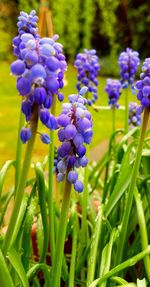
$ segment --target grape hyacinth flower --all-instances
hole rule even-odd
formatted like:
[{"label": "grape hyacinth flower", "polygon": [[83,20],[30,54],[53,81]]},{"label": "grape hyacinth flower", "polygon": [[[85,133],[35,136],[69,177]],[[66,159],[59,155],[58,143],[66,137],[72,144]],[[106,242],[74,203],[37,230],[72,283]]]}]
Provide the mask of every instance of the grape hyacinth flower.
[{"label": "grape hyacinth flower", "polygon": [[108,103],[110,105],[111,109],[116,108],[120,107],[119,106],[118,102],[121,92],[121,86],[120,81],[117,80],[107,79],[106,84],[105,91],[107,92],[109,100]]},{"label": "grape hyacinth flower", "polygon": [[138,104],[134,102],[130,102],[129,105],[129,125],[132,127],[136,126],[140,126],[141,124],[141,115],[142,111],[141,107],[137,105]]},{"label": "grape hyacinth flower", "polygon": [[134,80],[136,71],[137,71],[138,66],[140,63],[139,57],[139,53],[136,51],[131,50],[133,49],[127,48],[126,51],[125,51],[120,54],[118,62],[120,67],[120,73],[122,88],[126,88],[130,85],[133,85]]},{"label": "grape hyacinth flower", "polygon": [[146,58],[143,64],[142,69],[142,73],[140,75],[141,80],[137,81],[135,86],[138,91],[137,95],[137,99],[140,101],[142,109],[146,108],[150,108],[150,58]]},{"label": "grape hyacinth flower", "polygon": [[80,95],[83,95],[83,91],[87,91],[83,87],[78,95],[70,95],[69,98],[70,103],[63,104],[63,109],[61,115],[58,116],[57,121],[59,127],[58,134],[59,139],[62,143],[60,147],[59,146],[58,151],[57,160],[55,157],[55,170],[57,174],[57,181],[63,181],[67,175],[67,180],[74,185],[74,189],[79,192],[83,192],[83,186],[82,182],[78,180],[78,174],[75,168],[84,167],[87,165],[88,161],[85,155],[86,153],[86,148],[84,144],[89,144],[91,141],[93,133],[92,128],[92,121],[90,112],[86,108],[85,103],[86,105],[86,100]]},{"label": "grape hyacinth flower", "polygon": [[[35,13],[35,11],[31,11],[29,15],[24,12],[20,12],[20,16],[18,18],[18,36],[13,39],[14,54],[19,58],[11,64],[11,73],[17,77],[17,89],[19,93],[23,98],[22,105],[22,111],[26,118],[28,130],[29,128],[34,108],[36,108],[38,112],[38,116],[43,124],[48,128],[52,130],[56,129],[57,125],[55,117],[49,113],[49,108],[51,107],[54,93],[58,96],[58,100],[63,101],[63,95],[59,91],[63,86],[63,78],[67,65],[65,59],[65,57],[62,52],[62,45],[56,41],[59,35],[55,35],[51,38],[41,38],[38,34],[37,24],[38,18]],[[50,141],[47,134],[41,134],[40,138],[43,143],[49,143]],[[21,138],[24,144],[29,138],[29,136],[22,137],[22,130],[21,133]]]},{"label": "grape hyacinth flower", "polygon": [[[87,104],[91,106],[97,100],[98,96],[97,85],[98,87],[98,81],[97,79],[98,73],[100,69],[100,65],[98,61],[98,57],[96,54],[96,50],[93,49],[91,50],[84,49],[84,53],[81,53],[77,54],[74,64],[78,71],[78,82],[76,86],[78,91],[84,86],[88,87],[88,90],[89,92],[87,96]],[[89,93],[93,94],[92,95],[92,98],[89,97]]]}]

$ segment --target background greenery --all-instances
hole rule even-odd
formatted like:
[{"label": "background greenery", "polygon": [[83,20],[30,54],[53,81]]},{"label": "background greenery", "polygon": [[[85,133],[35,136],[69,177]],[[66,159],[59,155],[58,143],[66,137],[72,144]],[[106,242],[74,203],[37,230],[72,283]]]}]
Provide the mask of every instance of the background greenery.
[{"label": "background greenery", "polygon": [[[142,59],[149,56],[150,44],[148,40],[150,33],[150,24],[149,1],[141,0],[61,0],[51,0],[47,1],[52,12],[52,15],[54,27],[54,32],[60,34],[60,40],[63,44],[65,53],[70,61],[73,61],[76,53],[83,50],[83,48],[95,48],[97,51],[100,58],[105,58],[109,63],[117,59],[117,55],[128,46],[139,51]],[[1,0],[0,5],[0,32],[1,36],[0,57],[2,59],[6,59],[10,58],[11,44],[11,39],[17,32],[16,22],[19,10],[23,10],[29,12],[32,8],[39,12],[40,5],[40,1],[36,0],[8,0],[10,1]],[[102,74],[117,75],[118,71],[117,67],[109,65],[109,71],[105,65]]]}]

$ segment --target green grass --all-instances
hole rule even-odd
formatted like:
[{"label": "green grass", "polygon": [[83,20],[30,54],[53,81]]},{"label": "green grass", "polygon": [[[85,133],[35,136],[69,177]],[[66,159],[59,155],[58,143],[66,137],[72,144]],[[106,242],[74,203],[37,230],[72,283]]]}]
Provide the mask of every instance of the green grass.
[{"label": "green grass", "polygon": [[[18,126],[19,118],[19,114],[21,99],[16,89],[16,79],[10,73],[10,65],[5,62],[1,62],[0,83],[0,97],[1,101],[0,118],[0,167],[6,160],[15,158],[15,154],[17,135]],[[93,140],[91,146],[93,147],[97,145],[104,140],[109,138],[112,129],[111,116],[111,111],[102,111],[96,112],[91,108],[89,108],[92,114],[93,120],[93,127],[94,133]],[[66,74],[66,79],[67,85],[64,87],[63,92],[65,96],[65,101],[67,101],[67,96],[72,93],[76,93],[76,87],[75,89],[77,72],[75,68],[70,65]],[[44,157],[48,152],[48,146],[41,143],[37,136],[34,152],[33,160],[36,161]],[[106,83],[106,78],[100,76],[99,81],[99,98],[96,105],[107,105],[107,94],[103,91]],[[116,115],[116,127],[120,128],[124,126],[123,120],[124,116],[124,111],[121,110],[117,110]],[[58,115],[61,110],[61,103],[57,103],[57,109],[56,114]],[[123,105],[124,103],[124,95],[122,95],[120,100],[120,104]],[[131,95],[130,98],[131,101],[135,101],[135,96]],[[40,124],[40,130],[42,127]],[[56,142],[58,144],[57,139]]]}]

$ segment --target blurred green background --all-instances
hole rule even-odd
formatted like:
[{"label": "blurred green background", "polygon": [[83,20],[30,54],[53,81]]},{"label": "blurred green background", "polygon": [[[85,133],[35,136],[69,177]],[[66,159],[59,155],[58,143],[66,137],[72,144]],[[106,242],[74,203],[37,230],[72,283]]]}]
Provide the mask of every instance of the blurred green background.
[{"label": "blurred green background", "polygon": [[[68,94],[76,92],[75,86],[76,84],[77,71],[73,66],[73,62],[76,54],[84,49],[95,48],[100,59],[101,68],[99,80],[99,96],[98,105],[107,105],[107,96],[104,90],[106,82],[106,77],[115,77],[119,78],[119,69],[117,61],[119,53],[127,47],[131,47],[135,50],[139,51],[141,60],[149,56],[150,46],[150,41],[148,41],[150,34],[150,24],[149,1],[135,0],[57,0],[52,0],[47,2],[52,13],[52,19],[54,28],[54,32],[60,35],[59,41],[64,45],[64,50],[69,66],[66,76],[67,84],[64,88],[65,99],[67,99]],[[28,0],[10,1],[0,0],[0,100],[1,107],[0,114],[0,167],[6,159],[11,159],[15,158],[15,152],[20,105],[21,99],[16,90],[16,79],[10,75],[10,63],[15,59],[12,53],[12,39],[17,33],[17,19],[20,10],[28,12],[34,8],[39,14],[40,2],[36,0]],[[108,138],[111,132],[111,111],[106,111],[96,112],[92,110],[94,126],[94,136],[92,146],[95,146]],[[48,147],[40,143],[37,138],[34,155],[34,159],[43,158],[48,151]],[[118,110],[116,115],[117,119],[117,127],[123,127],[123,122],[124,112]],[[61,109],[61,104],[57,104],[57,115]],[[124,95],[121,96],[120,103],[124,105]],[[135,101],[136,97],[130,94],[130,100]]]}]

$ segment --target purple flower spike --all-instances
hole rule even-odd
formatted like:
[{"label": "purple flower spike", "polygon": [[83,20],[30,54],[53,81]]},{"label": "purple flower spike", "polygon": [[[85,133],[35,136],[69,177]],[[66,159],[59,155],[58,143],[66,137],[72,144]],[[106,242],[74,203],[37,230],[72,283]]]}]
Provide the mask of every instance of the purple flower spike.
[{"label": "purple flower spike", "polygon": [[131,127],[131,128],[135,126],[140,126],[141,124],[141,114],[143,109],[134,102],[130,102],[129,107],[129,124]]},{"label": "purple flower spike", "polygon": [[68,181],[73,184],[76,191],[81,192],[83,189],[83,184],[78,180],[78,175],[75,168],[84,167],[87,165],[88,161],[85,156],[86,152],[86,147],[85,149],[84,143],[90,143],[93,135],[92,128],[92,121],[91,116],[85,105],[86,101],[83,100],[83,98],[80,93],[77,95],[70,95],[69,97],[70,103],[66,104],[63,104],[63,109],[61,115],[57,118],[57,122],[59,127],[58,134],[59,139],[62,143],[58,150],[58,154],[56,159],[55,157],[55,169],[54,169],[57,174],[57,180],[59,181],[63,179],[62,174],[67,176]]},{"label": "purple flower spike", "polygon": [[[76,84],[77,89],[82,96],[88,92],[89,92],[87,95],[87,104],[90,105],[96,101],[98,97],[98,92],[97,90],[98,82],[97,78],[100,67],[98,57],[96,54],[96,50],[89,50],[85,49],[84,52],[85,53],[81,53],[77,54],[74,64],[78,71],[78,81],[77,86]],[[90,100],[89,96],[90,92],[92,94],[92,98]]]},{"label": "purple flower spike", "polygon": [[108,103],[112,109],[113,108],[115,107],[117,108],[119,107],[118,102],[121,92],[121,85],[119,81],[117,80],[107,79],[105,90],[107,92],[109,100]]},{"label": "purple flower spike", "polygon": [[135,85],[135,86],[138,91],[137,95],[137,99],[141,102],[141,107],[142,105],[143,109],[145,108],[150,108],[150,58],[146,58],[143,64],[142,69],[142,73],[140,75],[141,80],[137,81]]},{"label": "purple flower spike", "polygon": [[[41,38],[38,34],[38,18],[35,11],[31,11],[30,14],[24,12],[20,12],[17,25],[18,27],[18,35],[13,40],[14,54],[19,58],[11,64],[11,73],[17,77],[17,89],[20,95],[25,97],[22,103],[22,112],[24,113],[29,126],[32,118],[32,114],[36,107],[41,122],[48,128],[52,130],[56,129],[58,125],[55,117],[48,112],[53,102],[53,98],[54,94],[57,95],[58,100],[62,101],[64,97],[60,90],[63,86],[63,77],[67,66],[61,44],[57,42],[58,36],[54,36],[53,38]],[[50,141],[46,134],[42,134],[41,137],[42,142],[47,143]],[[26,142],[28,137],[22,136],[25,134],[21,134],[23,142]]]},{"label": "purple flower spike", "polygon": [[138,67],[140,63],[139,57],[139,53],[136,51],[131,50],[133,49],[127,48],[126,51],[125,51],[120,54],[118,62],[120,67],[120,73],[122,88],[127,88],[128,86],[133,84],[134,82],[135,75]]}]

